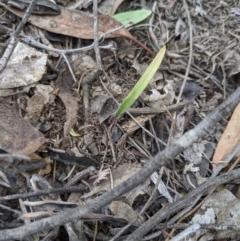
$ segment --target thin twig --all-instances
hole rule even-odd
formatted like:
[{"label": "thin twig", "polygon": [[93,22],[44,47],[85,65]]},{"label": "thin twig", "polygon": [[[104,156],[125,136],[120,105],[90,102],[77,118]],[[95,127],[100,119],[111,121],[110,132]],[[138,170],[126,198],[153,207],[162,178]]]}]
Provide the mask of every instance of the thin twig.
[{"label": "thin twig", "polygon": [[77,78],[76,80],[75,74],[74,74],[70,64],[65,54],[63,53],[61,54],[65,61],[68,67],[70,73],[75,83],[77,83]]},{"label": "thin twig", "polygon": [[162,107],[160,106],[157,108],[146,107],[138,108],[130,108],[129,107],[128,112],[132,114],[143,115],[149,115],[163,113],[179,110],[183,109],[186,105],[190,103],[189,101],[185,101],[169,106]]},{"label": "thin twig", "polygon": [[102,64],[100,54],[99,48],[99,44],[98,27],[98,0],[93,0],[93,7],[94,23],[94,49],[96,58],[97,68],[98,70],[102,70]]},{"label": "thin twig", "polygon": [[[189,50],[189,55],[188,62],[184,78],[179,94],[177,100],[177,104],[179,103],[184,89],[186,84],[187,79],[189,74],[192,60],[193,48],[193,40],[192,27],[190,14],[188,8],[188,4],[187,6],[186,0],[183,0],[183,4],[188,18],[189,32],[189,39],[190,43]],[[174,126],[175,121],[173,121],[172,125],[171,126],[168,142],[168,146],[170,144]],[[177,120],[176,119],[176,113],[174,113],[173,116],[173,120]]]},{"label": "thin twig", "polygon": [[57,188],[53,188],[45,190],[43,190],[36,192],[29,193],[23,194],[16,194],[5,196],[0,197],[0,202],[12,200],[22,198],[20,199],[25,199],[31,197],[37,196],[46,195],[53,193],[57,193],[61,192],[66,193],[77,192],[81,192],[85,190],[87,188],[83,186],[70,186],[72,187],[66,186],[68,187]]},{"label": "thin twig", "polygon": [[187,78],[189,74],[192,60],[193,50],[193,39],[192,26],[190,14],[188,8],[188,4],[187,6],[186,0],[183,0],[184,7],[187,15],[189,28],[189,39],[190,43],[189,50],[189,56],[187,68],[186,70],[184,79],[177,99],[177,103],[179,103],[185,86],[186,84]]},{"label": "thin twig", "polygon": [[[155,29],[155,25],[153,25],[154,15],[154,14],[152,14],[152,15],[149,21],[149,32],[151,39],[152,39],[155,46],[154,46],[157,51],[159,51],[160,47],[158,44],[157,38],[153,31],[153,26]],[[157,1],[154,1],[152,8],[152,13],[153,13],[155,12],[157,4]]]}]

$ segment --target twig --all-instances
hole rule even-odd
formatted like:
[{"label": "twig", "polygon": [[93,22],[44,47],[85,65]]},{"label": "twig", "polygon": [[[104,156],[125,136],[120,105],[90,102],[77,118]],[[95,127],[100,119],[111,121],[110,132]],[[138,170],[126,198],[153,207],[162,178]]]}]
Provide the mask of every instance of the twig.
[{"label": "twig", "polygon": [[[155,29],[155,26],[153,24],[154,16],[155,15],[153,13],[152,15],[149,21],[149,32],[151,39],[152,39],[156,49],[157,49],[158,52],[160,48],[158,44],[157,38],[153,31],[153,25],[154,27]],[[157,5],[157,1],[154,1],[152,8],[152,13],[156,12],[155,11]]]},{"label": "twig", "polygon": [[[187,6],[186,0],[183,0],[183,4],[188,18],[189,32],[189,38],[190,44],[189,51],[189,55],[187,67],[184,78],[179,94],[177,99],[177,103],[179,103],[184,89],[186,84],[187,79],[189,74],[192,60],[193,48],[193,42],[192,27],[190,14],[188,8],[188,4]],[[174,113],[173,118],[174,121],[173,122],[171,126],[168,142],[168,144],[170,144],[173,131],[174,125],[176,118],[176,113]]]},{"label": "twig", "polygon": [[156,114],[174,111],[182,109],[185,106],[191,102],[187,101],[184,101],[177,104],[176,104],[170,106],[162,107],[161,106],[157,108],[144,107],[140,108],[131,108],[127,111],[132,114],[143,115],[141,114],[147,115]]},{"label": "twig", "polygon": [[17,194],[5,196],[0,197],[0,202],[12,200],[22,198],[20,199],[25,199],[31,197],[37,196],[46,195],[53,193],[57,193],[62,192],[66,193],[77,192],[81,192],[85,190],[87,188],[84,186],[70,186],[72,187],[66,186],[68,187],[57,188],[53,188],[45,190],[43,190],[36,192],[29,193],[23,194]]},{"label": "twig", "polygon": [[97,67],[98,70],[102,70],[102,64],[100,55],[99,46],[98,28],[98,0],[93,0],[93,7],[94,23],[94,49],[96,57]]},{"label": "twig", "polygon": [[13,154],[7,153],[5,154],[0,154],[0,160],[4,160],[6,162],[10,164],[17,163],[21,161],[30,161],[30,158],[27,156],[19,154]]},{"label": "twig", "polygon": [[77,78],[76,80],[75,74],[74,74],[70,64],[65,54],[63,53],[61,54],[65,61],[68,67],[70,73],[75,83],[77,83]]},{"label": "twig", "polygon": [[[159,153],[153,158],[138,172],[128,179],[104,194],[90,201],[84,205],[65,211],[52,217],[43,219],[15,229],[0,231],[0,241],[4,241],[14,239],[22,239],[29,235],[33,234],[46,229],[53,228],[78,219],[84,215],[91,212],[96,212],[109,203],[142,183],[156,170],[161,167],[170,164],[173,159],[193,143],[208,133],[222,117],[228,115],[239,102],[240,100],[240,86],[234,93],[209,115],[204,118],[195,128],[187,132],[172,145]],[[168,205],[164,208],[161,216],[152,216],[150,224],[147,220],[147,225],[145,229],[139,228],[130,236],[128,240],[137,240],[163,219],[166,218],[166,213],[169,214],[169,209],[173,213],[185,207],[186,203],[188,205],[201,193],[203,193],[212,188],[240,177],[240,172],[239,169],[209,180],[201,185],[197,188],[189,193],[183,198],[178,201]],[[151,223],[153,219],[155,222]]]},{"label": "twig", "polygon": [[191,226],[187,228],[182,232],[171,239],[171,241],[179,241],[186,240],[191,237],[189,236],[194,233],[201,228],[200,224],[196,223],[197,224],[192,224]]},{"label": "twig", "polygon": [[184,7],[188,18],[189,32],[189,39],[190,43],[189,50],[189,56],[187,68],[186,70],[184,79],[177,99],[177,103],[179,103],[185,86],[190,69],[191,64],[192,60],[193,48],[193,40],[192,27],[190,14],[188,8],[188,4],[187,6],[186,0],[183,0]]}]

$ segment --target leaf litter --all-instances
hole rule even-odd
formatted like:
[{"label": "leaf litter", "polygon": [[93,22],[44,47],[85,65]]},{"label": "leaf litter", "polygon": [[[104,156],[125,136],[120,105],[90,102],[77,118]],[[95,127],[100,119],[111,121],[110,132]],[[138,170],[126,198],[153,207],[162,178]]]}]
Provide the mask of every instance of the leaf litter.
[{"label": "leaf litter", "polygon": [[[23,220],[21,224],[56,215],[61,212],[86,203],[112,189],[144,167],[143,163],[158,151],[164,150],[166,146],[177,141],[186,132],[192,129],[232,93],[239,83],[239,56],[238,41],[239,9],[231,2],[187,2],[191,18],[191,24],[187,16],[186,6],[177,1],[163,1],[151,5],[151,18],[133,26],[129,30],[122,28],[110,33],[105,37],[114,39],[117,50],[101,49],[100,53],[105,73],[98,73],[92,82],[88,78],[96,68],[94,52],[90,50],[84,54],[68,54],[67,57],[77,81],[73,81],[69,68],[58,59],[58,55],[47,55],[41,50],[19,43],[11,58],[17,58],[13,68],[10,60],[0,79],[1,102],[0,181],[1,198],[11,193],[17,194],[30,193],[26,185],[30,179],[31,187],[34,191],[54,190],[58,187],[65,187],[64,195],[51,193],[40,196],[28,203],[19,199],[19,214],[8,215],[9,219],[4,219],[8,209],[2,209],[1,223],[13,224],[16,217]],[[238,106],[231,116],[222,116],[220,121],[206,136],[194,143],[181,154],[176,157],[168,167],[155,171],[151,177],[141,185],[121,196],[121,199],[113,201],[97,213],[90,213],[78,222],[66,224],[61,227],[61,231],[76,241],[94,237],[95,221],[105,221],[98,224],[97,239],[108,240],[122,227],[139,216],[138,221],[131,227],[134,231],[138,226],[142,227],[156,215],[160,215],[166,209],[168,213],[168,224],[173,223],[177,226],[162,227],[165,231],[157,238],[166,239],[165,233],[169,232],[173,238],[186,234],[182,231],[193,223],[200,224],[200,230],[191,232],[196,236],[188,240],[225,238],[235,240],[238,235],[237,226],[238,204],[235,196],[239,196],[238,181],[234,180],[230,185],[222,185],[221,190],[207,190],[200,200],[198,210],[193,206],[184,213],[173,212],[169,205],[173,205],[189,195],[202,184],[210,182],[216,176],[238,168],[239,159]],[[79,1],[79,10],[71,10],[70,1],[62,1],[65,7],[61,9],[61,15],[32,15],[21,36],[30,36],[40,28],[56,34],[65,34],[60,42],[57,36],[48,41],[55,48],[70,49],[88,45],[93,39],[93,17],[90,3]],[[124,114],[116,122],[109,124],[108,120],[117,109],[118,105],[133,88],[151,62],[153,58],[140,48],[121,38],[133,40],[138,39],[150,49],[155,49],[154,42],[161,47],[166,45],[167,51],[160,68],[141,96],[134,102],[130,111],[134,117]],[[118,1],[102,1],[103,6],[98,9],[110,16],[99,15],[99,36],[122,26],[111,17],[114,13],[124,13],[138,9],[140,1],[133,3]],[[189,72],[181,98],[186,104],[176,103],[188,68]],[[58,233],[60,229],[54,228],[41,234],[46,238],[54,238],[54,232]],[[212,232],[222,224],[233,228],[230,233],[222,227],[221,232]],[[6,6],[11,12],[21,17],[25,12]],[[77,186],[82,191],[69,195],[66,193]],[[190,53],[193,58],[189,67],[187,63]],[[11,203],[5,203],[8,207],[15,208]],[[3,34],[0,42],[7,41]],[[47,34],[41,34],[41,38],[47,38]],[[32,204],[32,210],[25,207]],[[192,30],[193,38],[189,38]],[[189,47],[192,43],[193,52]],[[71,202],[72,195],[76,198]],[[81,38],[81,42],[74,38]],[[123,235],[131,235],[127,232]]]}]

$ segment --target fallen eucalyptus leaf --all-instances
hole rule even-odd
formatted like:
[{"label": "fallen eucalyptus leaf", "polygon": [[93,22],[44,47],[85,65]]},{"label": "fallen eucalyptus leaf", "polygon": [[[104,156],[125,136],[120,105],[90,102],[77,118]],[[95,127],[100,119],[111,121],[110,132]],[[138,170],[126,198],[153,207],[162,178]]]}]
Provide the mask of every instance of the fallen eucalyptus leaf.
[{"label": "fallen eucalyptus leaf", "polygon": [[2,99],[0,99],[0,137],[1,135],[0,143],[0,148],[10,153],[28,155],[36,151],[45,141],[43,134],[29,124],[24,118],[19,115],[18,111],[11,106],[5,101]]}]

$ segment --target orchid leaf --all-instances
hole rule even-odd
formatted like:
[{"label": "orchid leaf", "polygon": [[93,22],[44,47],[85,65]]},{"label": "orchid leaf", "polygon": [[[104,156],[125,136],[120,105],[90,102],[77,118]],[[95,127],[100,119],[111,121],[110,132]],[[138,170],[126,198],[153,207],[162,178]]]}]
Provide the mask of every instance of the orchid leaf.
[{"label": "orchid leaf", "polygon": [[112,17],[116,20],[121,23],[126,27],[129,27],[142,21],[151,15],[152,12],[149,10],[145,9],[141,9],[141,10],[130,11],[116,14]]},{"label": "orchid leaf", "polygon": [[118,108],[116,112],[115,117],[117,118],[125,112],[127,111],[127,110],[142,93],[148,85],[156,72],[158,69],[163,59],[164,55],[166,51],[166,46],[163,46],[160,50],[147,69],[136,84],[131,91]]}]

